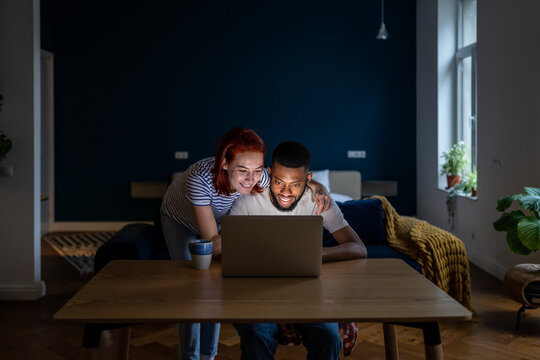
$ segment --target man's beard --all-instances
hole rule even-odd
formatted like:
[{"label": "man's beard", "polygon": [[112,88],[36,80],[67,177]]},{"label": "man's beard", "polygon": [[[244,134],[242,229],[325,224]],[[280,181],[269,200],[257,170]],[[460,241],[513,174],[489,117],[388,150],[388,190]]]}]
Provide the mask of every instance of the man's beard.
[{"label": "man's beard", "polygon": [[305,185],[303,190],[299,197],[287,208],[281,206],[275,194],[269,186],[269,189],[272,204],[280,211],[287,212],[293,211],[304,194],[306,189],[307,185]]}]

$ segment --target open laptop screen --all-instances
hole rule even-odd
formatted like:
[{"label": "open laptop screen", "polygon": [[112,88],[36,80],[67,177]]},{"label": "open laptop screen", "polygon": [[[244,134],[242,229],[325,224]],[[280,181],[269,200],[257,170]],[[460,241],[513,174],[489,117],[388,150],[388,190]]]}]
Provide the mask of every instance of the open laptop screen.
[{"label": "open laptop screen", "polygon": [[222,259],[223,276],[253,276],[276,277],[300,277],[319,276],[321,272],[322,254],[322,233],[323,223],[322,216],[273,215],[265,216],[237,216],[230,215],[221,217]]}]

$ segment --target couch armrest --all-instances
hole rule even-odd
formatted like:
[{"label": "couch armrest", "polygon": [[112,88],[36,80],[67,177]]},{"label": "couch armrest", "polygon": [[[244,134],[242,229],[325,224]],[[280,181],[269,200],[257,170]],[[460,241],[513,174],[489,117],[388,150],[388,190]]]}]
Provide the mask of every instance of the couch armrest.
[{"label": "couch armrest", "polygon": [[95,258],[95,263],[94,268],[96,273],[111,260],[120,259],[150,259],[155,251],[156,243],[153,225],[141,223],[135,223],[127,225],[118,232],[110,239],[98,249]]}]

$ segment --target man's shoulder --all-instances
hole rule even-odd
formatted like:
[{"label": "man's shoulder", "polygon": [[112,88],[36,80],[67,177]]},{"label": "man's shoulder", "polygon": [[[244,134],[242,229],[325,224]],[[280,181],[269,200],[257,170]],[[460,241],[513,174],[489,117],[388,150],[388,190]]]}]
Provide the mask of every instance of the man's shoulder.
[{"label": "man's shoulder", "polygon": [[253,215],[258,214],[266,208],[267,201],[263,191],[263,193],[256,194],[252,195],[248,194],[242,195],[234,202],[231,211],[231,215]]},{"label": "man's shoulder", "polygon": [[250,194],[244,194],[239,197],[236,199],[235,204],[241,205],[244,206],[253,206],[257,204],[265,203],[266,201],[267,196],[264,191],[262,193]]},{"label": "man's shoulder", "polygon": [[306,186],[306,188],[298,205],[297,206],[297,212],[302,212],[297,214],[299,215],[311,215],[316,208],[316,204],[313,197],[313,193],[310,188]]},{"label": "man's shoulder", "polygon": [[249,194],[245,194],[240,196],[238,200],[247,204],[252,203],[257,203],[265,200],[267,189],[266,187],[261,193]]}]

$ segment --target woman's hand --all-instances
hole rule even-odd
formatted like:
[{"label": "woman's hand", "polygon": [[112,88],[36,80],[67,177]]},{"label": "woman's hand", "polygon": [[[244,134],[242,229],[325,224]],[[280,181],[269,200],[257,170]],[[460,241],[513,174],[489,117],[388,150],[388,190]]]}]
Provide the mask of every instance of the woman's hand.
[{"label": "woman's hand", "polygon": [[213,248],[212,253],[214,258],[218,258],[221,253],[221,236],[218,231],[217,225],[211,208],[210,206],[193,206],[194,213],[195,217],[199,230],[200,235],[202,239],[208,239],[213,241]]},{"label": "woman's hand", "polygon": [[221,257],[221,235],[219,234],[211,238],[212,242],[213,242],[212,253],[214,259],[220,259]]},{"label": "woman's hand", "polygon": [[319,215],[329,209],[331,208],[332,202],[330,195],[327,188],[323,185],[316,181],[311,178],[308,183],[309,188],[313,191],[313,199],[316,203],[318,209],[316,215]]}]

